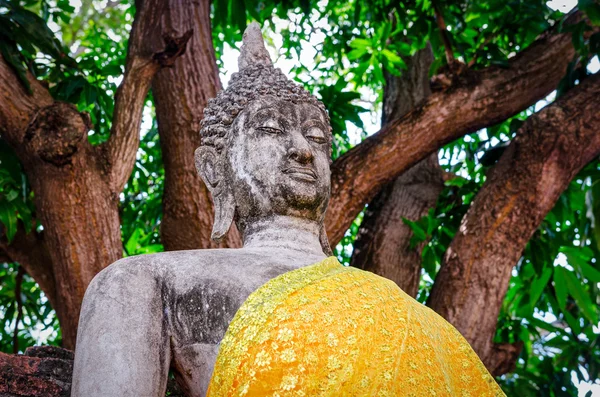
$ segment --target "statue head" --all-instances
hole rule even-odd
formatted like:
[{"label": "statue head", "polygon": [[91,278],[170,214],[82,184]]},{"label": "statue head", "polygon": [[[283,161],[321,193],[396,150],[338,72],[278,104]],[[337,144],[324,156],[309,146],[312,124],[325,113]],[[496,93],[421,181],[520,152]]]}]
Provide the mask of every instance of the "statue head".
[{"label": "statue head", "polygon": [[332,137],[329,117],[323,104],[302,87],[286,78],[282,72],[274,67],[265,48],[259,25],[253,22],[245,31],[239,59],[239,72],[233,75],[227,89],[219,92],[216,98],[209,100],[201,126],[202,145],[196,151],[197,169],[212,195],[215,207],[215,217],[212,238],[218,240],[226,234],[234,220],[242,233],[254,222],[278,215],[292,216],[318,222],[321,226],[321,243],[326,253],[330,249],[322,226],[330,194],[330,164]]}]

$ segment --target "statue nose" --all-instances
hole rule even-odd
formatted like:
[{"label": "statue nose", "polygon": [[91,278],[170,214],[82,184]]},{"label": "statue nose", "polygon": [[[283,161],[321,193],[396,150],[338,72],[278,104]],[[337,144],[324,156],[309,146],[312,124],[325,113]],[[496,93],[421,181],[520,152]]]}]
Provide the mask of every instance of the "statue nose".
[{"label": "statue nose", "polygon": [[288,150],[288,154],[289,158],[298,162],[301,164],[307,164],[313,161],[313,155],[311,151],[307,148],[299,147],[295,145]]}]

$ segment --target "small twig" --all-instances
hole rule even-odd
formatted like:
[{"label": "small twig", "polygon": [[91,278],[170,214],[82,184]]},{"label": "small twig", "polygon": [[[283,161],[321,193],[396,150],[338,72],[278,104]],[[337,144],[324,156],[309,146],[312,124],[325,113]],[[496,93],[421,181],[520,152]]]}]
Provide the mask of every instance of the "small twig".
[{"label": "small twig", "polygon": [[445,50],[445,53],[448,65],[452,68],[455,63],[455,60],[449,36],[447,30],[445,22],[441,12],[437,4],[434,0],[432,3],[433,4],[436,20],[442,39]]},{"label": "small twig", "polygon": [[16,354],[19,352],[19,340],[18,340],[19,322],[21,321],[23,313],[23,304],[21,294],[21,290],[23,278],[25,272],[23,267],[19,265],[16,277],[15,284],[15,298],[17,306],[17,314],[14,331],[13,338],[13,353]]},{"label": "small twig", "polygon": [[477,58],[477,53],[482,49],[495,37],[497,33],[493,33],[485,39],[476,49],[474,52],[473,58],[469,61],[467,65],[470,69],[475,63]]}]

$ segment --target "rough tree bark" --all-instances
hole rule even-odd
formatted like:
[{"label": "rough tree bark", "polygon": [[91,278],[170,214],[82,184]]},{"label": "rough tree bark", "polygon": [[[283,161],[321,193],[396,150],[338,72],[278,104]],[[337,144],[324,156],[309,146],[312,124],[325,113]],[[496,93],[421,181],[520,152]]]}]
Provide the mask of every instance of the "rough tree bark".
[{"label": "rough tree bark", "polygon": [[110,139],[106,144],[96,147],[91,146],[87,139],[87,132],[91,128],[87,114],[79,113],[73,105],[54,101],[46,88],[32,77],[28,76],[33,92],[30,96],[4,60],[0,58],[0,133],[12,147],[22,163],[35,195],[36,210],[43,227],[43,240],[40,236],[30,237],[44,242],[38,249],[43,260],[34,257],[34,251],[26,252],[18,248],[25,240],[13,244],[5,250],[13,253],[13,259],[19,260],[30,274],[36,278],[52,302],[61,324],[64,346],[74,348],[80,305],[87,285],[100,270],[121,257],[122,248],[118,210],[118,197],[132,170],[139,140],[139,129],[142,111],[152,77],[163,66],[171,64],[182,52],[188,37],[177,38],[165,37],[166,49],[160,53],[149,51],[143,38],[159,24],[164,5],[158,0],[136,2],[138,12],[132,28],[124,79],[116,95],[114,116]]},{"label": "rough tree bark", "polygon": [[[358,232],[350,265],[376,273],[393,281],[409,295],[416,296],[420,280],[422,244],[417,247],[410,248],[411,230],[403,221],[403,217],[415,221],[426,214],[434,205],[443,187],[443,173],[438,161],[437,152],[433,152],[429,157],[413,166],[391,183],[385,186],[367,206],[363,220]],[[382,125],[399,119],[427,98],[431,92],[429,78],[429,70],[434,57],[430,45],[418,52],[407,61],[408,69],[399,77],[386,72],[385,78]]]},{"label": "rough tree bark", "polygon": [[[551,29],[510,60],[506,68],[491,67],[478,71],[467,70],[458,78],[453,79],[453,84],[447,89],[435,91],[423,104],[396,121],[389,124],[338,159],[332,166],[332,198],[327,214],[326,223],[329,240],[333,246],[338,243],[352,222],[363,208],[386,184],[445,144],[464,135],[495,124],[527,108],[553,91],[565,74],[567,66],[576,54],[569,33],[556,33],[555,29]],[[581,13],[577,12],[564,23],[569,24],[581,20]]]},{"label": "rough tree bark", "polygon": [[[167,250],[174,250],[241,246],[241,238],[234,225],[223,241],[218,244],[210,239],[214,215],[211,196],[198,175],[194,162],[194,151],[200,144],[199,130],[204,108],[209,98],[214,98],[221,87],[212,41],[210,13],[210,1],[168,0],[161,31],[171,34],[178,35],[193,29],[193,36],[187,48],[188,55],[177,60],[172,68],[163,69],[155,77],[152,84],[165,171],[165,184],[163,200],[163,216],[161,228],[162,242]],[[153,39],[156,48],[160,48],[162,39],[158,28]]]},{"label": "rough tree bark", "polygon": [[[66,397],[71,396],[71,391],[74,355],[72,351],[52,346],[36,346],[27,348],[23,355],[9,355],[0,352],[0,397]],[[166,395],[173,397],[183,397],[184,394],[173,378],[168,380]]]},{"label": "rough tree bark", "polygon": [[493,374],[508,372],[517,352],[505,346],[495,346],[492,342],[495,333],[499,312],[510,280],[511,270],[521,256],[526,244],[566,187],[581,168],[600,153],[600,74],[589,78],[551,105],[527,119],[497,164],[489,173],[486,181],[462,221],[458,232],[447,251],[427,304],[454,325],[467,339]]}]

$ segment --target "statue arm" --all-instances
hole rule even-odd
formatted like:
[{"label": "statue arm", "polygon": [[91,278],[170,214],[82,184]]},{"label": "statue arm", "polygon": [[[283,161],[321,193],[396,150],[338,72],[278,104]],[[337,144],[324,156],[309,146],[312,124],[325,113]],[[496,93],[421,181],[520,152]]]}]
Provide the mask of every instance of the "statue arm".
[{"label": "statue arm", "polygon": [[151,271],[136,258],[129,258],[117,262],[98,274],[87,289],[84,299],[80,318],[76,349],[72,391],[72,397],[117,396],[164,396],[168,375],[170,360],[170,349],[167,325],[163,320],[163,308],[159,284],[153,276]]}]

